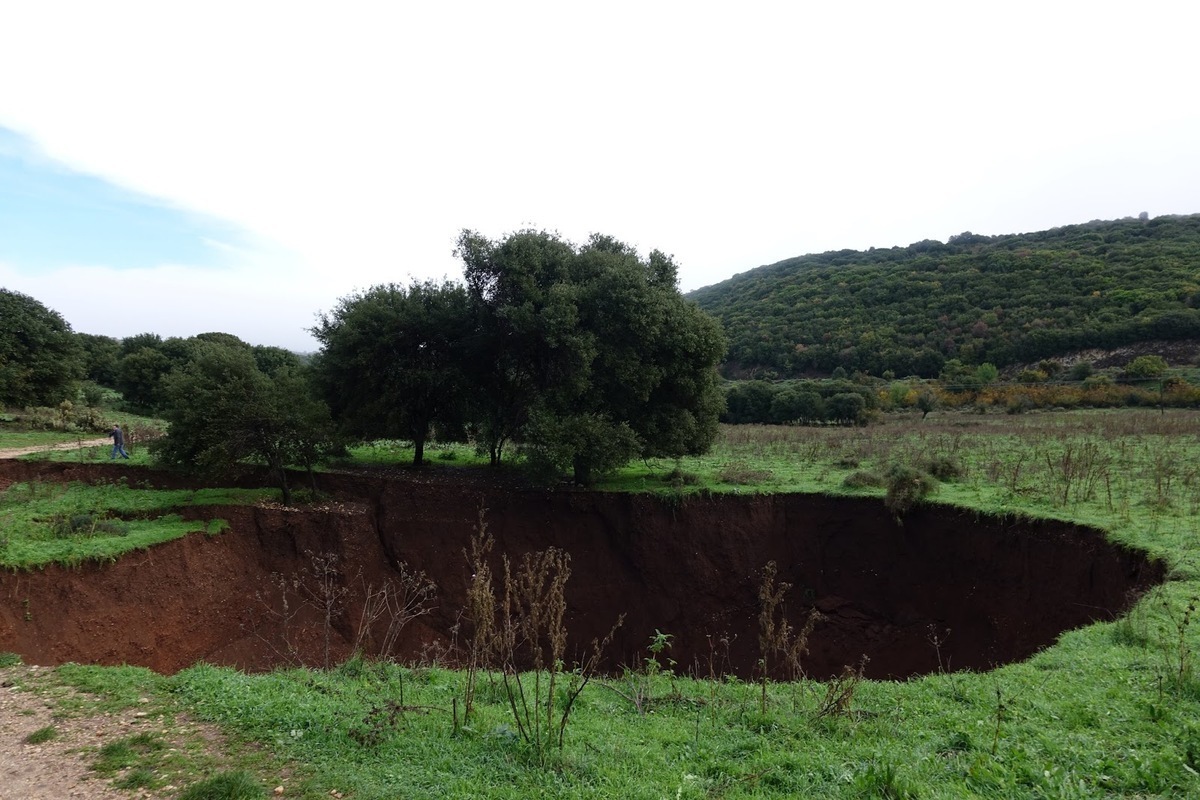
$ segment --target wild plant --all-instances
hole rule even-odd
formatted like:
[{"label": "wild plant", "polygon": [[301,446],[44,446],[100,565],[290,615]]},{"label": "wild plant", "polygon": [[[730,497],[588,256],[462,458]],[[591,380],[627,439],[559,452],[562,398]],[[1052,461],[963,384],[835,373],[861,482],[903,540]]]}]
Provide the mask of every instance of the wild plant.
[{"label": "wild plant", "polygon": [[808,652],[808,640],[815,625],[821,618],[820,613],[814,609],[810,611],[803,627],[798,631],[789,623],[783,613],[783,599],[793,586],[786,582],[776,583],[778,569],[775,561],[770,561],[764,566],[758,592],[759,604],[759,633],[760,713],[765,715],[768,703],[768,689],[775,658],[781,660],[793,682],[798,682],[803,676],[801,657]]},{"label": "wild plant", "polygon": [[481,508],[478,513],[478,521],[475,535],[471,538],[469,551],[464,548],[464,555],[471,573],[467,588],[465,616],[469,626],[465,670],[464,697],[464,720],[469,720],[474,707],[479,674],[487,665],[491,643],[495,634],[494,630],[496,610],[492,574],[488,559],[495,541],[487,529],[486,510]]},{"label": "wild plant", "polygon": [[[298,647],[295,643],[292,631],[292,625],[299,612],[299,608],[293,608],[289,590],[290,580],[281,574],[273,572],[269,577],[270,591],[260,589],[255,591],[256,609],[264,615],[264,620],[260,621],[254,610],[250,611],[250,621],[243,624],[243,628],[249,628],[249,632],[265,645],[280,659],[290,664],[298,664]],[[278,603],[274,598],[278,591]]]},{"label": "wild plant", "polygon": [[850,712],[854,696],[864,677],[866,664],[870,661],[864,654],[856,666],[846,665],[840,675],[827,682],[826,693],[817,710],[816,717],[820,718],[830,716],[847,716]]},{"label": "wild plant", "polygon": [[594,640],[589,654],[570,671],[566,665],[567,630],[565,626],[566,604],[565,586],[570,575],[570,556],[554,547],[541,551],[525,554],[515,569],[507,556],[503,557],[504,589],[490,650],[501,671],[501,682],[521,739],[533,748],[539,763],[544,766],[552,747],[562,748],[571,713],[580,694],[596,673],[604,650],[623,621],[622,615],[603,641]]},{"label": "wild plant", "polygon": [[667,657],[665,665],[659,660],[670,647],[673,636],[656,629],[655,633],[650,638],[650,643],[647,647],[648,656],[644,659],[640,669],[625,669],[623,676],[624,682],[624,689],[610,683],[604,686],[631,703],[635,708],[640,716],[644,716],[652,702],[654,680],[659,676],[665,674],[674,676],[673,669],[677,662]]},{"label": "wild plant", "polygon": [[992,756],[995,756],[998,750],[1002,726],[1007,717],[1008,708],[1005,701],[998,681],[995,686],[996,705],[994,715],[994,723],[995,721],[993,740],[991,751]]},{"label": "wild plant", "polygon": [[363,604],[354,647],[355,652],[360,652],[375,626],[382,620],[386,622],[383,634],[378,644],[377,655],[382,658],[389,658],[400,634],[405,627],[414,620],[429,613],[435,608],[436,586],[423,571],[410,571],[406,563],[401,562],[398,567],[399,575],[396,582],[387,579],[377,588],[371,585],[363,585]]},{"label": "wild plant", "polygon": [[1187,462],[1179,453],[1169,448],[1161,448],[1154,451],[1150,473],[1152,478],[1154,493],[1152,497],[1147,498],[1148,504],[1161,508],[1169,508],[1172,501],[1172,484],[1177,475],[1181,463]]},{"label": "wild plant", "polygon": [[752,468],[746,461],[738,459],[724,466],[718,474],[718,478],[722,483],[734,485],[747,485],[760,484],[772,480],[774,476],[770,470]]},{"label": "wild plant", "polygon": [[304,601],[321,615],[323,640],[323,663],[326,670],[330,669],[332,629],[335,618],[342,613],[345,599],[350,590],[343,582],[337,554],[333,553],[314,554],[310,551],[305,551],[310,561],[310,567],[302,570],[299,580],[294,584]]},{"label": "wild plant", "polygon": [[1181,610],[1166,597],[1161,601],[1169,623],[1168,638],[1163,642],[1164,676],[1166,684],[1178,692],[1186,691],[1194,685],[1194,651],[1188,635],[1191,622],[1200,601],[1200,596],[1191,596]]},{"label": "wild plant", "polygon": [[943,662],[941,652],[941,648],[952,631],[948,628],[940,632],[935,624],[931,623],[928,627],[929,632],[927,639],[934,648],[938,667],[938,672],[943,674],[946,670],[946,666]]},{"label": "wild plant", "polygon": [[[278,602],[272,593],[256,592],[256,600],[270,624],[251,623],[252,633],[279,657],[294,665],[302,661],[302,653],[296,638],[299,630],[294,626],[305,605],[314,609],[321,615],[323,630],[323,662],[325,670],[330,668],[333,622],[344,611],[344,601],[349,591],[341,578],[337,555],[333,553],[314,554],[310,551],[304,551],[311,564],[290,576],[272,572],[270,582],[278,594]],[[270,636],[263,634],[264,630],[272,632]]]},{"label": "wild plant", "polygon": [[1054,489],[1054,502],[1061,506],[1067,505],[1074,493],[1075,502],[1083,502],[1093,498],[1097,484],[1102,478],[1106,478],[1110,459],[1095,442],[1066,442],[1062,450],[1056,457],[1050,452],[1045,452],[1048,482]]},{"label": "wild plant", "polygon": [[914,800],[921,795],[915,786],[903,778],[895,766],[890,762],[881,766],[872,761],[867,767],[866,771],[858,775],[853,782],[855,796],[884,798],[886,800]]},{"label": "wild plant", "polygon": [[936,491],[936,484],[930,476],[922,471],[896,462],[888,468],[885,478],[887,488],[884,503],[898,520],[906,513]]}]

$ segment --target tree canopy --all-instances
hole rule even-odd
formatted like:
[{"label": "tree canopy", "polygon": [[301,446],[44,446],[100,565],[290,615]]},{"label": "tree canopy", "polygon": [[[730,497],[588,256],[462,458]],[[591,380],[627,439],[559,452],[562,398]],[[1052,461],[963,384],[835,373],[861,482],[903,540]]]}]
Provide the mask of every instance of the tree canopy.
[{"label": "tree canopy", "polygon": [[580,248],[546,232],[522,231],[495,242],[466,230],[458,240],[470,294],[480,311],[490,355],[483,383],[487,397],[503,400],[489,408],[484,431],[495,453],[502,436],[518,436],[528,454],[550,467],[570,470],[580,484],[637,456],[679,456],[702,452],[712,443],[723,401],[714,367],[725,350],[719,325],[678,294],[675,265],[668,256],[655,250],[644,260],[632,248],[612,238],[595,234]]},{"label": "tree canopy", "polygon": [[53,405],[75,396],[76,382],[84,375],[84,353],[69,324],[57,313],[33,298],[15,291],[0,288],[0,405],[22,406]]},{"label": "tree canopy", "polygon": [[430,429],[470,435],[497,465],[510,442],[518,444],[534,463],[549,470],[568,470],[581,484],[638,456],[678,456],[705,451],[714,438],[723,402],[715,366],[725,348],[719,325],[679,294],[672,259],[657,251],[643,260],[632,247],[598,234],[579,247],[551,233],[526,230],[495,240],[464,230],[456,251],[465,264],[466,287],[451,283],[380,286],[346,298],[313,331],[324,346],[314,364],[336,420],[359,435],[402,436],[417,442],[416,463]]},{"label": "tree canopy", "polygon": [[195,342],[192,360],[163,379],[163,390],[167,401],[163,413],[169,424],[168,435],[157,443],[155,454],[161,462],[190,471],[227,476],[255,462],[266,466],[281,489],[284,503],[292,501],[286,466],[296,464],[309,467],[334,446],[328,435],[332,426],[326,407],[311,395],[309,383],[287,366],[268,374],[261,371],[250,348],[219,340]]},{"label": "tree canopy", "polygon": [[420,465],[424,459],[424,446],[436,424],[446,433],[462,425],[468,388],[468,349],[472,343],[473,325],[466,292],[460,285],[428,282],[405,287],[390,283],[342,299],[332,313],[323,315],[312,333],[324,345],[313,366],[331,411],[347,433],[369,438],[405,438],[415,443],[414,463]]}]

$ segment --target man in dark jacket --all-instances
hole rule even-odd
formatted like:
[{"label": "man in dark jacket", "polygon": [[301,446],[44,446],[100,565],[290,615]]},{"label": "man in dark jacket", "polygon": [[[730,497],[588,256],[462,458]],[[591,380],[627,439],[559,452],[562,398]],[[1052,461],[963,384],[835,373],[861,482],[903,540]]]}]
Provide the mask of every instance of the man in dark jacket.
[{"label": "man in dark jacket", "polygon": [[123,458],[128,459],[129,457],[123,446],[124,437],[123,432],[118,424],[114,424],[113,428],[108,435],[113,439],[114,443],[112,452],[110,456],[110,460],[115,459],[119,453]]}]

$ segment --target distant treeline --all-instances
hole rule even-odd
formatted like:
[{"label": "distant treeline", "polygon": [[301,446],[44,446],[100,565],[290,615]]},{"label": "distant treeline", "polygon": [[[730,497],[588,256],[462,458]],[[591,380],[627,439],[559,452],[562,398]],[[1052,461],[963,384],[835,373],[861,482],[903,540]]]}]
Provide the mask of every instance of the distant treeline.
[{"label": "distant treeline", "polygon": [[755,269],[689,295],[723,323],[730,345],[723,368],[725,376],[778,378],[829,375],[837,368],[872,375],[936,377],[951,358],[972,366],[988,362],[1002,368],[1088,348],[1110,349],[1142,341],[1200,338],[1200,215],[1141,218],[1097,221],[1034,233],[994,236],[961,233],[944,242],[929,240],[891,249],[847,250],[798,257]]},{"label": "distant treeline", "polygon": [[857,381],[835,379],[770,381],[757,380],[735,381],[726,384],[726,411],[721,421],[732,424],[865,425],[882,413],[916,411],[924,413],[940,410],[1002,411],[1009,413],[1055,409],[1146,407],[1167,408],[1200,408],[1200,387],[1177,375],[1116,380],[1108,375],[1098,374],[1076,380],[993,383],[986,385],[915,379],[889,381],[867,378]]}]

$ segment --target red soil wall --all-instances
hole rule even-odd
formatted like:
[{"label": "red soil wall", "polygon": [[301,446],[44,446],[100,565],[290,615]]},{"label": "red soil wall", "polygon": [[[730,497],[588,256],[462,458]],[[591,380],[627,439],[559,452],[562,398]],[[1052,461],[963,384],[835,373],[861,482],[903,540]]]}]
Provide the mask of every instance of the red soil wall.
[{"label": "red soil wall", "polygon": [[[464,553],[483,508],[498,558],[556,545],[572,555],[567,628],[579,650],[626,614],[609,653],[609,668],[640,664],[655,629],[674,636],[669,656],[684,670],[750,673],[758,657],[758,589],[762,567],[772,559],[793,588],[787,597],[788,616],[798,628],[814,606],[826,617],[813,631],[805,672],[823,678],[868,656],[868,676],[900,678],[940,668],[931,634],[940,639],[940,663],[952,669],[982,669],[1029,656],[1068,629],[1115,616],[1164,574],[1160,565],[1105,541],[1101,532],[1064,523],[992,517],[933,506],[911,512],[900,526],[878,501],[799,495],[707,497],[672,503],[651,497],[454,482],[437,475],[395,476],[322,476],[323,487],[340,501],[323,510],[235,507],[201,512],[229,520],[230,530],[218,536],[195,535],[105,564],[0,574],[0,651],[18,652],[28,663],[129,663],[169,673],[200,660],[255,670],[290,662],[323,663],[325,646],[323,618],[293,595],[284,615],[276,575],[294,579],[313,567],[312,553],[334,553],[339,559],[345,606],[330,625],[330,658],[342,660],[355,644],[365,586],[395,580],[397,563],[426,572],[438,586],[437,610],[407,628],[397,657],[410,658],[454,647],[469,575]],[[0,486],[15,480],[115,479],[124,468],[0,462]],[[378,627],[363,642],[370,650],[383,636]],[[156,485],[179,479],[154,473]]]}]

